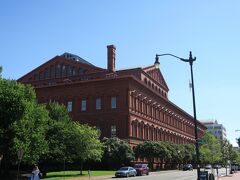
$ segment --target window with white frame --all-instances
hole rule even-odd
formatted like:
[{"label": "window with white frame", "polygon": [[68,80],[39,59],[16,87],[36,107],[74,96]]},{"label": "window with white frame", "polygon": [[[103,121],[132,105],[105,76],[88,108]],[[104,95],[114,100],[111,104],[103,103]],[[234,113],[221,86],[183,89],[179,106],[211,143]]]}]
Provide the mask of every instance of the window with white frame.
[{"label": "window with white frame", "polygon": [[86,99],[83,99],[81,102],[81,111],[86,111],[87,106],[87,102]]},{"label": "window with white frame", "polygon": [[96,101],[96,109],[99,110],[101,109],[101,98],[97,98]]},{"label": "window with white frame", "polygon": [[68,112],[72,112],[72,101],[68,101],[67,106],[67,108]]},{"label": "window with white frame", "polygon": [[111,108],[114,109],[117,107],[117,101],[116,97],[111,97]]},{"label": "window with white frame", "polygon": [[111,137],[116,137],[116,125],[112,125],[111,128]]}]

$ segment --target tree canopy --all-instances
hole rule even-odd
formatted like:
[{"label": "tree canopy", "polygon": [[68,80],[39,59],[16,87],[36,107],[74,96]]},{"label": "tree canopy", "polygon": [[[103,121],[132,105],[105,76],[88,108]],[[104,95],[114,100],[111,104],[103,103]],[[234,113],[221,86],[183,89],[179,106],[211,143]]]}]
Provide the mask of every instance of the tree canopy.
[{"label": "tree canopy", "polygon": [[120,140],[119,138],[113,137],[115,138],[104,138],[103,140],[104,150],[103,163],[106,164],[110,165],[110,164],[115,168],[117,168],[123,165],[129,165],[130,163],[130,161],[134,160],[134,153],[128,143],[123,140]]},{"label": "tree canopy", "polygon": [[83,162],[90,159],[96,160],[100,160],[103,154],[102,145],[99,139],[99,133],[95,128],[72,121],[69,116],[65,106],[52,102],[46,105],[37,104],[36,95],[34,90],[31,86],[20,84],[13,80],[0,79],[0,155],[3,155],[3,164],[7,169],[7,166],[14,164],[19,160],[17,155],[19,150],[23,151],[22,162],[29,165],[38,163],[39,161],[44,162],[59,162],[65,160],[68,162]]},{"label": "tree canopy", "polygon": [[206,132],[202,138],[202,140],[204,143],[204,144],[200,146],[200,159],[202,163],[208,164],[212,164],[219,163],[221,160],[221,146],[219,142],[210,132]]},{"label": "tree canopy", "polygon": [[[48,119],[47,112],[43,107],[36,104],[36,96],[34,91],[32,87],[20,84],[13,80],[0,79],[0,137],[0,153],[3,154],[3,161],[6,164],[10,164],[16,162],[17,158],[17,153],[20,149],[24,151],[23,161],[30,163],[35,163],[38,159],[40,155],[45,153],[47,149],[47,143],[45,139],[45,131],[44,127]],[[41,146],[41,149],[36,147]]]}]

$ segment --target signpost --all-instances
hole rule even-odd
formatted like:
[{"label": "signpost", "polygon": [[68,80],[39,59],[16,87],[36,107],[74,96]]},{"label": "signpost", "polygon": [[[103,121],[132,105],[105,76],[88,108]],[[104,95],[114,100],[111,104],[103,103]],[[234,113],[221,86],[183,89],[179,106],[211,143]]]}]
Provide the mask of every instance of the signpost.
[{"label": "signpost", "polygon": [[0,158],[0,168],[1,166],[1,162],[3,158],[3,155],[1,153]]},{"label": "signpost", "polygon": [[0,177],[2,173],[1,170],[1,162],[3,158],[3,154],[1,154],[0,157]]},{"label": "signpost", "polygon": [[208,180],[208,171],[200,171],[200,180]]}]

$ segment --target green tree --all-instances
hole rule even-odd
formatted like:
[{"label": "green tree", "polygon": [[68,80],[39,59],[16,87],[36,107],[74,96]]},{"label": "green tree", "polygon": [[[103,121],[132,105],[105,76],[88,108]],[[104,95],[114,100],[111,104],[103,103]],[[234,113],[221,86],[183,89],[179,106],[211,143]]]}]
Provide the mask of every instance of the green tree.
[{"label": "green tree", "polygon": [[210,132],[206,132],[204,136],[202,137],[202,141],[206,143],[200,146],[200,158],[201,162],[206,164],[207,163],[213,164],[215,163],[219,163],[221,160],[221,147],[219,142]]},{"label": "green tree", "polygon": [[55,162],[63,162],[61,163],[70,162],[80,162],[81,168],[84,162],[88,160],[93,160],[100,161],[103,152],[102,149],[102,145],[99,139],[99,134],[96,129],[89,126],[80,124],[72,121],[69,116],[65,106],[59,104],[54,102],[51,102],[46,105],[47,110],[49,111],[49,115],[50,119],[48,123],[48,127],[46,135],[46,138],[49,143],[49,148],[50,150],[43,160],[54,163]]},{"label": "green tree", "polygon": [[102,157],[103,153],[103,146],[99,139],[100,134],[99,133],[96,129],[87,125],[83,125],[78,123],[74,123],[74,131],[73,129],[74,135],[73,140],[75,148],[74,149],[75,152],[74,153],[75,155],[74,160],[80,162],[81,171],[80,172],[82,175],[82,171],[83,163],[88,160],[100,161]]},{"label": "green tree", "polygon": [[[159,144],[159,154],[158,156],[160,159],[161,160],[160,169],[163,169],[163,164],[166,164],[167,160],[168,162],[171,157],[171,153],[168,148],[166,142],[158,142]],[[166,166],[165,167],[166,169]]]},{"label": "green tree", "polygon": [[160,143],[153,141],[146,141],[142,143],[137,145],[134,151],[135,151],[136,157],[139,158],[137,157],[143,158],[147,158],[148,161],[150,165],[151,170],[153,168],[154,158],[157,158],[161,156],[162,154],[162,152],[160,152],[161,148],[161,147]]},{"label": "green tree", "polygon": [[183,163],[185,163],[192,162],[194,159],[195,150],[195,146],[192,144],[184,144],[182,145],[183,147]]},{"label": "green tree", "polygon": [[236,160],[237,164],[240,164],[240,151],[239,150],[235,151],[237,152],[237,156]]},{"label": "green tree", "polygon": [[104,147],[103,163],[108,165],[109,168],[110,166],[114,168],[118,168],[119,166],[128,165],[130,164],[130,161],[134,160],[134,153],[128,143],[123,140],[120,140],[120,139],[115,137],[113,138],[105,138],[102,140]]},{"label": "green tree", "polygon": [[63,164],[63,161],[71,162],[73,161],[71,149],[75,147],[74,146],[71,139],[73,135],[72,131],[74,128],[66,110],[65,106],[59,104],[55,102],[51,102],[46,105],[46,109],[48,110],[49,116],[48,127],[46,131],[46,140],[48,141],[49,147],[49,151],[46,156],[42,157],[42,161],[47,161],[51,163],[58,162],[62,162]]},{"label": "green tree", "polygon": [[3,154],[3,164],[6,169],[10,165],[16,163],[18,150],[22,149],[24,153],[23,160],[26,164],[32,164],[38,161],[40,155],[45,153],[47,149],[47,143],[45,140],[45,131],[46,123],[48,118],[47,113],[42,106],[36,105],[36,96],[34,91],[32,87],[20,84],[13,80],[0,79],[0,144],[0,153]]},{"label": "green tree", "polygon": [[33,103],[29,103],[27,106],[26,111],[27,111],[22,119],[14,122],[11,128],[13,133],[14,133],[13,141],[13,145],[10,149],[11,155],[12,155],[11,159],[13,160],[17,160],[16,152],[20,149],[22,149],[24,153],[23,160],[26,164],[37,164],[41,156],[45,155],[47,153],[48,149],[48,143],[45,138],[45,135],[47,126],[48,118],[48,114],[45,108],[45,107]]},{"label": "green tree", "polygon": [[163,142],[163,143],[167,150],[166,153],[165,164],[166,168],[170,169],[175,168],[178,163],[177,162],[181,161],[183,157],[182,158],[181,150],[180,146],[176,144],[174,144],[170,142]]},{"label": "green tree", "polygon": [[35,103],[36,101],[36,96],[34,91],[32,87],[20,84],[13,80],[8,80],[0,79],[0,128],[7,129],[12,123],[21,119],[25,114],[27,106],[26,103]]}]

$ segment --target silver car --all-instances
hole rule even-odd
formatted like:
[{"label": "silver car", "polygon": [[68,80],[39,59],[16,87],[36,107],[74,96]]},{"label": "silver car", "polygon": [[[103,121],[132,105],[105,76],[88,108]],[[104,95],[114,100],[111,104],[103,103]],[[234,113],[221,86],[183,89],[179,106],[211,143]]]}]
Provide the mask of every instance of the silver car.
[{"label": "silver car", "polygon": [[118,177],[125,177],[136,176],[137,172],[133,167],[121,167],[117,172],[116,170],[115,176]]}]

